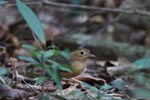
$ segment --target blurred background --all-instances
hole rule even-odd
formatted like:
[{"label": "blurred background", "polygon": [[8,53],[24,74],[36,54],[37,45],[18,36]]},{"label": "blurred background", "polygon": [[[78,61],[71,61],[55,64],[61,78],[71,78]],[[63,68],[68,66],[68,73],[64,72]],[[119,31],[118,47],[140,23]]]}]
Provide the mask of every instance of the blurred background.
[{"label": "blurred background", "polygon": [[[47,41],[47,45],[51,45],[51,42],[53,42],[61,48],[66,48],[75,49],[81,46],[86,47],[95,52],[99,59],[111,59],[115,60],[119,56],[126,56],[129,60],[133,61],[145,55],[146,52],[144,47],[149,47],[150,43],[149,29],[150,25],[149,24],[149,20],[150,20],[148,11],[150,11],[149,0],[141,1],[143,0],[48,0],[50,1],[44,0],[23,0],[26,4],[30,6],[37,15],[41,22],[43,26]],[[19,48],[20,44],[27,42],[32,43],[33,38],[32,38],[30,30],[16,8],[15,2],[12,0],[1,0],[0,7],[1,7],[0,12],[0,29],[1,34],[0,36],[1,44],[4,45],[11,46],[15,48]],[[6,43],[13,40],[13,44]],[[139,50],[135,45],[138,45]],[[86,7],[82,7],[83,4]],[[14,42],[18,40],[20,42]]]},{"label": "blurred background", "polygon": [[[67,48],[71,51],[76,49],[80,47],[84,47],[89,49],[92,53],[96,55],[96,58],[90,62],[91,66],[95,67],[89,67],[86,73],[90,73],[94,76],[103,78],[109,83],[119,78],[121,73],[121,79],[127,80],[129,90],[136,86],[142,88],[146,88],[146,90],[140,90],[140,92],[136,92],[134,96],[142,96],[146,97],[145,93],[149,93],[149,82],[150,52],[149,50],[150,46],[150,0],[87,0],[21,0],[26,4],[33,10],[39,19],[42,24],[46,38],[47,46],[55,45],[59,47],[59,49],[63,50]],[[17,8],[14,0],[0,0],[0,46],[5,47],[10,57],[15,57],[18,55],[26,55],[26,51],[22,50],[21,45],[25,43],[34,45],[36,48],[37,46],[31,33],[32,32],[22,17]],[[122,73],[125,73],[127,70],[132,69],[130,64],[133,64],[143,66],[139,68],[148,68],[148,70],[139,70],[142,72],[135,73],[131,75],[122,76]],[[131,80],[135,77],[135,81]]]}]

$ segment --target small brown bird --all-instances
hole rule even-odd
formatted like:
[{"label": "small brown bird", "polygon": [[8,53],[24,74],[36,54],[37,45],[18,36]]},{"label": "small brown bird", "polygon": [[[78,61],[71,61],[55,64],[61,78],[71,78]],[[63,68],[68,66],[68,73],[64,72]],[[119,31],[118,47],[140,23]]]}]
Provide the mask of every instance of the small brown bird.
[{"label": "small brown bird", "polygon": [[59,58],[60,57],[56,57],[55,61],[61,64],[65,64],[70,66],[71,72],[60,72],[61,76],[65,78],[70,78],[74,77],[78,75],[84,70],[87,65],[87,64],[86,62],[89,57],[95,57],[95,55],[91,54],[91,52],[87,49],[84,48],[76,50],[72,52],[71,52],[69,61],[61,57]]}]

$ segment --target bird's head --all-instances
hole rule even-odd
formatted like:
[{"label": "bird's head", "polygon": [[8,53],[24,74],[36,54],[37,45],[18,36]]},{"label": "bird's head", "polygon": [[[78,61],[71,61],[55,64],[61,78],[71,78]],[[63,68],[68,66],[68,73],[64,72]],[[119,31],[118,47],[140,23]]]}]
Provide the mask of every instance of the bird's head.
[{"label": "bird's head", "polygon": [[71,60],[74,61],[85,61],[90,57],[94,57],[96,56],[92,54],[88,49],[83,48],[81,49],[76,50],[71,53]]}]

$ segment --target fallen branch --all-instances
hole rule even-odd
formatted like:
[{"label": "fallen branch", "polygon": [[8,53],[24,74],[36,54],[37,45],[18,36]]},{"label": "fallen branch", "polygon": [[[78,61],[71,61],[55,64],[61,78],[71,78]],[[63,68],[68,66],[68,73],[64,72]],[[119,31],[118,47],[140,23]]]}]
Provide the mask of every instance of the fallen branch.
[{"label": "fallen branch", "polygon": [[[56,88],[55,87],[48,87],[48,86],[35,86],[35,85],[29,85],[29,86],[25,84],[17,83],[16,86],[18,89],[22,89],[22,90],[31,90],[31,88],[30,87],[34,88],[35,90],[37,90],[37,91],[49,91],[49,92],[53,92],[56,91]],[[29,86],[31,86],[29,87]]]},{"label": "fallen branch", "polygon": [[133,14],[137,14],[145,16],[150,16],[150,12],[145,11],[136,9],[134,10],[129,9],[131,10],[129,10],[117,8],[103,8],[105,7],[101,8],[103,7],[99,8],[101,7],[97,7],[82,5],[75,5],[73,4],[59,3],[46,0],[42,0],[42,3],[48,6],[54,6],[63,7],[76,8],[90,10],[97,10],[95,11],[103,13],[110,12],[120,13]]},{"label": "fallen branch", "polygon": [[[112,8],[98,7],[89,6],[83,5],[75,5],[73,4],[59,3],[46,0],[41,0],[41,3],[40,1],[38,2],[24,2],[28,5],[41,5],[42,4],[47,6],[62,7],[76,8],[80,9],[91,10],[95,10],[95,12],[102,13],[112,12],[116,13],[120,13],[133,14],[138,14],[144,16],[150,16],[150,12],[142,10],[134,9],[135,10],[131,9],[126,9],[116,8]],[[15,4],[7,4],[6,6],[8,7],[15,6],[17,5]]]}]

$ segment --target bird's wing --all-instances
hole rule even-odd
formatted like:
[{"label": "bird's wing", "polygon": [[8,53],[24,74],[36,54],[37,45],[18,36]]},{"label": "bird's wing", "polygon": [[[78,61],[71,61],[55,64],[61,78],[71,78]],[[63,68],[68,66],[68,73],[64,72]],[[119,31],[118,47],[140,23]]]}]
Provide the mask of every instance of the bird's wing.
[{"label": "bird's wing", "polygon": [[66,65],[71,65],[71,61],[68,59],[60,55],[56,56],[55,56],[51,59],[57,62],[58,63]]},{"label": "bird's wing", "polygon": [[71,63],[72,62],[68,59],[60,55],[56,56],[55,56],[51,59],[53,60],[60,64],[64,65],[62,66],[68,68],[67,70],[65,69],[64,71],[64,69],[60,71],[63,72],[69,72],[67,71],[72,72],[71,69],[72,71]]}]

